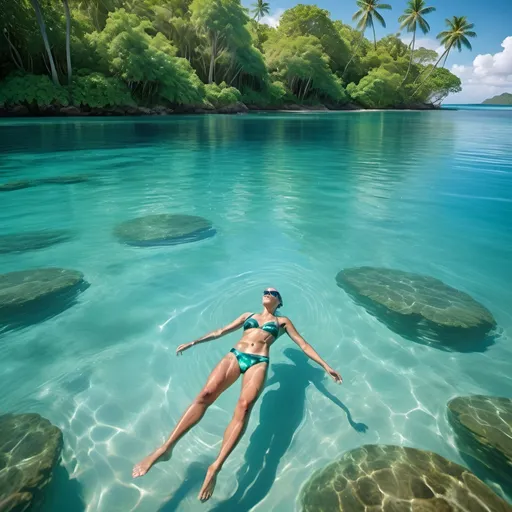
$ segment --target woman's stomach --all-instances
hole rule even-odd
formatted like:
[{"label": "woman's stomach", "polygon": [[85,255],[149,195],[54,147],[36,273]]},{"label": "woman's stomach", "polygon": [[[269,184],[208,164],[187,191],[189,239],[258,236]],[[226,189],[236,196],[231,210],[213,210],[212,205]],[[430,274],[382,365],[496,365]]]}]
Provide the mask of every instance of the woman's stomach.
[{"label": "woman's stomach", "polygon": [[264,332],[266,331],[258,330],[262,332],[246,332],[244,335],[234,347],[241,352],[264,356],[269,356],[270,347],[274,340],[272,336]]}]

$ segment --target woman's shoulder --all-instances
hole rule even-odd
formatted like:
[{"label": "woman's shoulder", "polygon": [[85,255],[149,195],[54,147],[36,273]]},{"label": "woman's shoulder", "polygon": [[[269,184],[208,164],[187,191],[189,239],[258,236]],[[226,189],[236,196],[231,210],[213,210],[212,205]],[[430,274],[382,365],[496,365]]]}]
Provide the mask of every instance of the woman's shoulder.
[{"label": "woman's shoulder", "polygon": [[286,316],[276,316],[277,320],[280,325],[285,325],[290,323],[291,322],[289,318]]}]

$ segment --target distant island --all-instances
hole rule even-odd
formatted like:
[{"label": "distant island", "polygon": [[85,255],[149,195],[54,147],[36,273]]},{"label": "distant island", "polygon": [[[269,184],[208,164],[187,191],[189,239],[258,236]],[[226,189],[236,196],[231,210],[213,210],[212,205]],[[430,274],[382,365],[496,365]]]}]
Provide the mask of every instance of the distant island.
[{"label": "distant island", "polygon": [[503,105],[512,105],[512,94],[510,93],[503,93],[503,94],[495,96],[491,98],[485,100],[482,104]]}]

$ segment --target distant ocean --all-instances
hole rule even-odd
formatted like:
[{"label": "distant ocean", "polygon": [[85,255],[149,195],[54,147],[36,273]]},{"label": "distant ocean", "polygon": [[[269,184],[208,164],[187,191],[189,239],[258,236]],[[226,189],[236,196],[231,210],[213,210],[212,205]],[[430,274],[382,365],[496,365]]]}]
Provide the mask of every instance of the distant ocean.
[{"label": "distant ocean", "polygon": [[512,105],[502,105],[480,104],[444,104],[440,107],[443,109],[450,110],[507,110],[512,110]]}]

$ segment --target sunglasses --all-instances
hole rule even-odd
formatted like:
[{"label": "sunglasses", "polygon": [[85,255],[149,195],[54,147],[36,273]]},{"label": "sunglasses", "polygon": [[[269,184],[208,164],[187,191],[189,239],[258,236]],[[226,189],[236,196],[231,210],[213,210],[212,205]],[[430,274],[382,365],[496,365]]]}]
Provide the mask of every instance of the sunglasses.
[{"label": "sunglasses", "polygon": [[265,290],[264,292],[263,290],[263,295],[266,296],[270,295],[276,298],[279,298],[280,300],[280,296],[279,292],[275,291],[271,291]]}]

